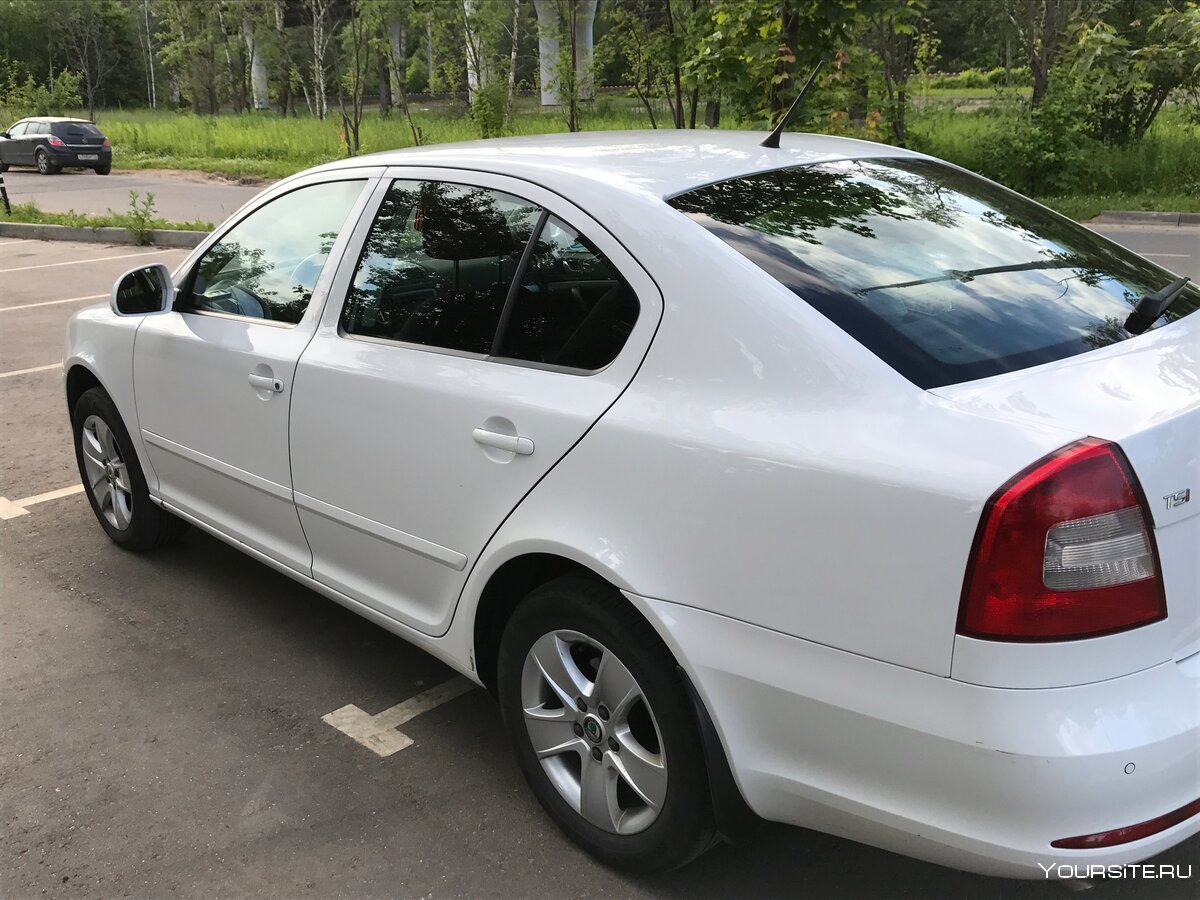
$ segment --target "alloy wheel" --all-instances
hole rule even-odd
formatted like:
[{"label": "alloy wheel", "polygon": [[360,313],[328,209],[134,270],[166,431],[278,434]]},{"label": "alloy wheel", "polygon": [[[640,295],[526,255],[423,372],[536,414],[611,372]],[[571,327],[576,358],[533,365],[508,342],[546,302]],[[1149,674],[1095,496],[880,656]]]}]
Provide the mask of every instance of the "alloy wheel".
[{"label": "alloy wheel", "polygon": [[47,156],[44,151],[39,150],[36,155],[36,163],[39,173],[44,174],[49,174],[49,161]]},{"label": "alloy wheel", "polygon": [[531,645],[523,666],[521,692],[524,720],[531,745],[546,775],[567,804],[591,824],[607,832],[624,835],[635,834],[648,828],[658,816],[666,797],[668,778],[666,759],[657,722],[641,687],[622,661],[599,642],[577,631],[559,630],[545,634]]},{"label": "alloy wheel", "polygon": [[89,415],[84,422],[80,438],[83,458],[89,489],[101,513],[114,528],[124,531],[132,523],[132,489],[127,465],[124,461],[112,430],[103,419],[95,415]]}]

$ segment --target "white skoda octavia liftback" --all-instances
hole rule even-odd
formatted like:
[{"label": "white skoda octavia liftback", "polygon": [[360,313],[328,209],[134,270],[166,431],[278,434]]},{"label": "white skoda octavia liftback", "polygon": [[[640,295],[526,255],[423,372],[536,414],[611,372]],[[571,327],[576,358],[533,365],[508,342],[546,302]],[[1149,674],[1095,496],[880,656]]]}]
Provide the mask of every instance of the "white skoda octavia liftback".
[{"label": "white skoda octavia liftback", "polygon": [[921,154],[852,140],[793,134],[772,150],[751,133],[662,131],[508,139],[390,153],[326,165],[275,184],[214,232],[173,275],[155,266],[124,275],[107,306],[78,313],[68,327],[64,378],[81,473],[100,525],[119,546],[144,551],[176,538],[190,522],[432,653],[496,694],[520,767],[546,811],[571,837],[607,863],[641,871],[682,865],[730,830],[746,811],[978,872],[1041,878],[1050,864],[1117,865],[1145,859],[1200,831],[1200,301],[1195,285],[996,184]]}]

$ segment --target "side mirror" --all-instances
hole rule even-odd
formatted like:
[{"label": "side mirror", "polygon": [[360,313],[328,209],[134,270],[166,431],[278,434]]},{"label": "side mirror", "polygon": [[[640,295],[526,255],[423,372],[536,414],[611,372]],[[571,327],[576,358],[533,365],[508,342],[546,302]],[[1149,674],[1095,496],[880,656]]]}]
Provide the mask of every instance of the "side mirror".
[{"label": "side mirror", "polygon": [[162,314],[172,310],[176,293],[171,274],[163,264],[157,264],[130,270],[119,278],[114,286],[110,300],[111,309],[117,316],[132,316]]},{"label": "side mirror", "polygon": [[0,138],[5,139],[10,139],[11,137],[10,133],[6,131],[2,131],[0,134]]}]

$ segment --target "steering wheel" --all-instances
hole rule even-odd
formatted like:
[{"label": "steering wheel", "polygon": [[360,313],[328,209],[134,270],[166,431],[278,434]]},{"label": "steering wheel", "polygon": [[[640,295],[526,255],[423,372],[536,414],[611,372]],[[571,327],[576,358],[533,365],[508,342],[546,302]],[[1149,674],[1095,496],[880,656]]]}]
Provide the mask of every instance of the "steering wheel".
[{"label": "steering wheel", "polygon": [[289,277],[289,284],[302,286],[309,292],[311,292],[329,254],[324,252],[317,252],[304,257],[294,268]]},{"label": "steering wheel", "polygon": [[[267,320],[273,319],[269,304],[260,297],[233,280],[222,280],[214,283],[203,294],[219,311]],[[213,297],[210,292],[222,292],[224,297]],[[223,301],[229,304],[234,308],[223,308]]]}]

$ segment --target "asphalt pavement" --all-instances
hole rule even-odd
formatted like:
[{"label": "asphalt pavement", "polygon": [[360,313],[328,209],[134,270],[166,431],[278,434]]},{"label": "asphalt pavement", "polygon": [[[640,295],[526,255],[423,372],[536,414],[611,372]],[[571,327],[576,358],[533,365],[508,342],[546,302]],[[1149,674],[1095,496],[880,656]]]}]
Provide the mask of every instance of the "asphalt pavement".
[{"label": "asphalt pavement", "polygon": [[102,214],[110,211],[120,213],[129,211],[131,189],[144,196],[148,193],[154,194],[154,206],[159,217],[176,222],[205,221],[215,225],[220,223],[263,189],[262,185],[239,185],[212,179],[200,173],[114,172],[107,176],[100,176],[89,170],[67,170],[54,176],[43,176],[30,169],[11,169],[3,175],[12,203],[34,202],[42,211]]},{"label": "asphalt pavement", "polygon": [[[448,682],[454,673],[421,651],[195,529],[174,547],[142,556],[123,552],[104,537],[79,489],[59,369],[65,320],[77,309],[105,298],[116,275],[144,260],[175,265],[185,251],[0,239],[0,510],[0,894],[4,897],[577,897],[718,898],[767,897],[969,897],[1062,900],[1063,888],[1041,881],[1006,881],[965,874],[802,829],[764,824],[736,846],[722,846],[681,871],[651,878],[626,877],[597,864],[563,837],[530,795],[511,756],[496,706],[485,692],[471,689],[402,725],[413,744],[385,759],[323,721],[324,715],[352,703],[373,715]],[[1194,881],[1107,881],[1090,892],[1095,899],[1194,897]],[[1121,238],[1168,254],[1180,248],[1150,228],[1121,229]],[[1154,860],[1200,871],[1200,837]],[[1195,272],[1200,256],[1193,236],[1190,250],[1173,269]]]}]

